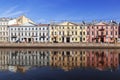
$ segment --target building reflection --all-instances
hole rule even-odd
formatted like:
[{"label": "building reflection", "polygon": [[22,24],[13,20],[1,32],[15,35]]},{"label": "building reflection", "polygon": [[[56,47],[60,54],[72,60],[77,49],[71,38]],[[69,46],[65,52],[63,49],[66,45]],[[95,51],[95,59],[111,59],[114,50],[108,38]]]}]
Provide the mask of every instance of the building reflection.
[{"label": "building reflection", "polygon": [[86,55],[87,59],[87,67],[96,69],[104,71],[102,70],[109,70],[113,71],[118,70],[119,64],[119,55],[118,57],[119,53],[118,55],[117,51],[112,51],[108,50],[102,51],[104,50],[92,51],[94,50],[90,51],[87,51],[87,57]]},{"label": "building reflection", "polygon": [[84,51],[51,51],[50,58],[50,66],[54,67],[58,67],[64,69],[66,71],[76,68],[81,67],[86,67],[87,65],[87,61],[86,52]]},{"label": "building reflection", "polygon": [[88,49],[84,50],[80,49],[76,50],[77,49],[69,50],[62,49],[60,50],[50,50],[32,49],[0,49],[0,71],[8,71],[8,70],[12,72],[26,72],[27,70],[31,70],[33,68],[45,67],[48,66],[52,68],[52,69],[57,68],[64,69],[62,70],[67,71],[79,68],[82,69],[94,69],[102,71],[108,70],[109,71],[115,71],[119,69],[119,61],[120,63],[119,56],[120,58],[119,50],[90,50]]}]

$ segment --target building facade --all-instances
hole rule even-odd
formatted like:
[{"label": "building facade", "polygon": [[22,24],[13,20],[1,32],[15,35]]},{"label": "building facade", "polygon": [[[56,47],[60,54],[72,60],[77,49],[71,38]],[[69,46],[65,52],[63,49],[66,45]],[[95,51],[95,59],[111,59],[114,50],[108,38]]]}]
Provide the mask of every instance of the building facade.
[{"label": "building facade", "polygon": [[109,43],[117,41],[118,37],[118,27],[119,25],[115,23],[111,23],[113,22],[109,23],[102,22],[95,24],[91,24],[87,25],[87,37],[86,35],[87,39],[87,42],[104,42],[102,43],[106,42],[110,42]]},{"label": "building facade", "polygon": [[61,42],[65,43],[76,42],[86,42],[86,28],[88,28],[84,25],[79,25],[74,23],[68,22],[62,22],[64,23],[56,24],[51,24],[50,27],[50,42]]},{"label": "building facade", "polygon": [[48,42],[49,40],[49,34],[48,36],[49,32],[49,25],[48,24],[44,24],[43,26],[43,24],[39,25],[35,25],[30,23],[26,23],[28,24],[20,25],[9,26],[9,42],[23,42],[27,43],[42,42]]},{"label": "building facade", "polygon": [[23,15],[19,17],[13,19],[8,22],[8,25],[12,25],[17,24],[21,25],[26,23],[30,23],[35,24],[35,22]]},{"label": "building facade", "polygon": [[12,19],[8,18],[0,18],[0,42],[8,42],[8,33],[9,35],[8,30],[8,26],[7,28],[8,24],[8,22]]}]

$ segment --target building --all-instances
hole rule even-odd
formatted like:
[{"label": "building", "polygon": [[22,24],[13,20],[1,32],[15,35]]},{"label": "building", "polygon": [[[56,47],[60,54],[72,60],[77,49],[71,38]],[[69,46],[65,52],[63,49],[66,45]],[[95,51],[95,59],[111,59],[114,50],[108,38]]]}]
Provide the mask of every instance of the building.
[{"label": "building", "polygon": [[9,31],[9,42],[23,42],[28,43],[43,42],[48,42],[49,40],[49,25],[47,24],[43,24],[37,25],[30,23],[25,23],[27,24],[19,25],[12,25],[8,27]]},{"label": "building", "polygon": [[13,19],[8,22],[8,25],[12,25],[17,24],[21,25],[26,23],[30,23],[35,24],[35,22],[23,15],[19,17]]},{"label": "building", "polygon": [[99,23],[89,24],[87,26],[87,42],[100,42],[104,43],[105,42],[109,42],[109,43],[117,41],[118,37],[118,26],[120,26],[116,23],[110,22],[111,23],[100,22]]},{"label": "building", "polygon": [[65,22],[57,24],[55,23],[50,25],[50,42],[61,42],[65,43],[76,42],[86,42],[86,31],[87,27],[84,25],[80,25],[70,22]]},{"label": "building", "polygon": [[25,16],[20,16],[20,17],[12,19],[13,18],[7,18],[3,17],[5,18],[0,18],[0,42],[8,42],[9,40],[9,36],[8,25],[13,25],[17,24],[21,25],[29,22],[31,23],[35,23],[34,22]]},{"label": "building", "polygon": [[8,31],[8,27],[6,26],[8,26],[8,22],[13,19],[7,18],[0,18],[0,42],[8,42],[8,33],[9,35]]}]

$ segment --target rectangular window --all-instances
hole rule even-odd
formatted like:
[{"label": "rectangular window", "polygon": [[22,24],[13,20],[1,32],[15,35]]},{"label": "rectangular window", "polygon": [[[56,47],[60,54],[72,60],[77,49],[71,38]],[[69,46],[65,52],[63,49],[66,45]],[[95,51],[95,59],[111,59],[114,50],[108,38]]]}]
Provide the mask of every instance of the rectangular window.
[{"label": "rectangular window", "polygon": [[85,32],[83,32],[83,35],[85,35]]},{"label": "rectangular window", "polygon": [[61,32],[59,32],[59,35],[61,35]]},{"label": "rectangular window", "polygon": [[89,35],[89,32],[87,32],[87,35]]},{"label": "rectangular window", "polygon": [[108,31],[106,31],[106,35],[108,35]]},{"label": "rectangular window", "polygon": [[80,32],[80,35],[82,35],[82,32]]},{"label": "rectangular window", "polygon": [[92,30],[92,35],[94,35],[94,32]]},{"label": "rectangular window", "polygon": [[117,32],[116,30],[116,34],[117,36]]},{"label": "rectangular window", "polygon": [[80,42],[82,42],[82,37],[80,37]]},{"label": "rectangular window", "polygon": [[77,36],[77,32],[76,30],[76,34]]},{"label": "rectangular window", "polygon": [[111,30],[111,34],[112,36],[112,32]]},{"label": "rectangular window", "polygon": [[76,40],[77,42],[77,37]]},{"label": "rectangular window", "polygon": [[85,38],[82,39],[85,41]]},{"label": "rectangular window", "polygon": [[97,34],[98,36],[98,32],[97,30]]},{"label": "rectangular window", "polygon": [[74,34],[73,30],[72,32],[72,36]]}]

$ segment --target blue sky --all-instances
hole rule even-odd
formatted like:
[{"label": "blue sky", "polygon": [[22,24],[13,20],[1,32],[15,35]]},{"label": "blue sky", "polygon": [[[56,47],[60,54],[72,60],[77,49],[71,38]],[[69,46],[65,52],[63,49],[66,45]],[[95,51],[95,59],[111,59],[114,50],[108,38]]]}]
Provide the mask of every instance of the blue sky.
[{"label": "blue sky", "polygon": [[87,21],[91,21],[96,19],[99,20],[107,20],[112,19],[120,21],[120,0],[0,0],[0,17],[17,17],[24,14],[25,15],[33,20],[37,22],[46,23],[44,22],[49,22],[53,20],[59,21],[62,20],[67,20],[80,21],[84,20]]}]

